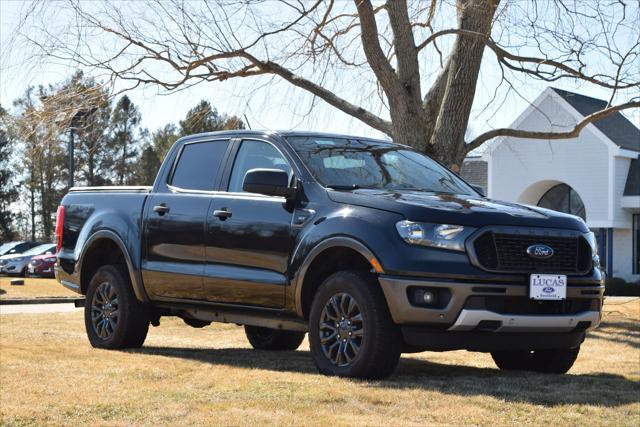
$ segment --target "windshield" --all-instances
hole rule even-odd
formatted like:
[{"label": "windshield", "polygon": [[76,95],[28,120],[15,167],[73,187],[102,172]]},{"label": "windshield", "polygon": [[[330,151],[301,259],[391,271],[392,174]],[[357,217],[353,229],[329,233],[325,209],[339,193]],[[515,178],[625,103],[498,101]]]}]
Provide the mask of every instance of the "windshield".
[{"label": "windshield", "polygon": [[19,242],[9,242],[1,245],[0,246],[0,255],[4,255],[3,254],[19,244]]},{"label": "windshield", "polygon": [[288,140],[316,179],[326,187],[341,189],[370,188],[381,189],[426,191],[431,192],[476,195],[475,191],[454,174],[426,155],[410,149],[390,143],[374,142],[337,138],[307,137],[289,137]]},{"label": "windshield", "polygon": [[26,251],[20,255],[28,256],[44,254],[45,252],[49,251],[53,253],[55,252],[55,245],[49,244],[42,244],[30,249],[30,250]]}]

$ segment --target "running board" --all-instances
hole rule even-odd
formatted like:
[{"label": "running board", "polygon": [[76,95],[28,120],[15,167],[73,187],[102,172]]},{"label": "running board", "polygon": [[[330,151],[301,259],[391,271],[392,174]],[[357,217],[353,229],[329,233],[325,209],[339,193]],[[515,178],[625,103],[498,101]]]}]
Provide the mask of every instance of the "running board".
[{"label": "running board", "polygon": [[185,315],[192,318],[208,322],[233,323],[240,325],[246,325],[293,331],[308,332],[308,327],[307,322],[296,317],[284,315],[279,311],[257,309],[252,310],[232,308],[196,306],[189,304],[178,304],[174,303],[170,304],[155,303],[155,307],[160,307],[168,309],[178,315]]}]

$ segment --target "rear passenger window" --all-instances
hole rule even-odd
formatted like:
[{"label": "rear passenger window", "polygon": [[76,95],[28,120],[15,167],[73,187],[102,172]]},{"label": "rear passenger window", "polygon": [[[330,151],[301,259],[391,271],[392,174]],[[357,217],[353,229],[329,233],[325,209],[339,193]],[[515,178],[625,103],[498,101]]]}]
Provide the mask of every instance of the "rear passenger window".
[{"label": "rear passenger window", "polygon": [[186,144],[182,150],[171,181],[171,185],[184,189],[199,190],[209,191],[214,189],[214,183],[221,165],[222,160],[228,145],[228,140],[220,140],[206,142]]}]

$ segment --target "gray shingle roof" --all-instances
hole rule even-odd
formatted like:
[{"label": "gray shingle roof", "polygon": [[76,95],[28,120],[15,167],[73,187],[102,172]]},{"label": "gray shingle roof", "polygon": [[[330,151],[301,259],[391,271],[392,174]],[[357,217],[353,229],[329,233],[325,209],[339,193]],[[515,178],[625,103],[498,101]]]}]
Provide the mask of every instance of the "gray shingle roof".
[{"label": "gray shingle roof", "polygon": [[[640,151],[640,130],[635,125],[619,112],[592,123],[609,138],[613,142],[622,148],[631,150]],[[582,115],[586,116],[603,109],[607,106],[607,101],[602,100],[559,89],[551,88],[561,96]]]},{"label": "gray shingle roof", "polygon": [[632,159],[630,165],[629,170],[623,194],[625,196],[640,196],[640,159]]}]

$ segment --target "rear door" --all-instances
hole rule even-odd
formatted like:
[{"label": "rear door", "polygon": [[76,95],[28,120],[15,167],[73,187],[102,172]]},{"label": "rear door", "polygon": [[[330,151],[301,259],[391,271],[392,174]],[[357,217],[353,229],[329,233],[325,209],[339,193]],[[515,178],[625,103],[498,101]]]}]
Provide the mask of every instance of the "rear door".
[{"label": "rear door", "polygon": [[152,193],[146,204],[145,213],[145,242],[143,246],[145,255],[142,264],[142,272],[145,286],[151,294],[158,297],[188,299],[202,299],[202,278],[204,271],[205,250],[204,249],[206,218],[213,192],[219,181],[229,145],[229,139],[218,139],[184,144],[177,156],[172,169],[156,191]]},{"label": "rear door", "polygon": [[206,248],[206,262],[204,282],[204,296],[206,300],[224,303],[251,305],[278,308],[284,306],[288,257],[292,242],[292,209],[283,197],[275,197],[243,192],[242,187],[243,178],[248,170],[256,168],[275,168],[285,170],[291,178],[292,172],[289,162],[278,148],[269,141],[246,139],[241,141],[233,154],[233,166],[227,181],[222,183],[223,191],[216,194],[209,208],[207,219]]}]

